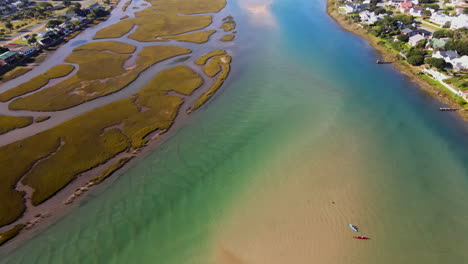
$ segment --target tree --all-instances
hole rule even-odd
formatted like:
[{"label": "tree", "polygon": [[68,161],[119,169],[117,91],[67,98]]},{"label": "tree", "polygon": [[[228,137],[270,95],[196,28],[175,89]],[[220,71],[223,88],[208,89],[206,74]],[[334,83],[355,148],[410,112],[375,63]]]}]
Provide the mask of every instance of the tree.
[{"label": "tree", "polygon": [[448,20],[443,26],[443,28],[450,28],[451,24],[450,20],[449,22]]},{"label": "tree", "polygon": [[446,29],[440,29],[442,30],[438,30],[433,33],[433,37],[435,38],[439,38],[452,37],[454,36],[454,31]]},{"label": "tree", "polygon": [[33,46],[37,44],[37,40],[35,36],[31,36],[27,41],[28,41],[28,45],[29,43],[32,47]]},{"label": "tree", "polygon": [[375,14],[377,15],[381,14],[385,14],[387,11],[386,12],[385,8],[379,7],[378,9],[377,7],[374,11]]},{"label": "tree", "polygon": [[468,55],[468,40],[454,40],[452,41],[448,41],[445,47],[447,51],[448,50],[454,50],[458,52],[461,56]]},{"label": "tree", "polygon": [[438,58],[428,57],[424,59],[424,63],[428,64],[432,67],[434,67],[440,70],[442,70],[446,67],[446,63],[444,59],[440,58]]},{"label": "tree", "polygon": [[408,42],[409,38],[409,37],[408,35],[400,34],[402,35],[398,35],[397,38],[399,41],[404,42]]},{"label": "tree", "polygon": [[51,3],[47,2],[40,2],[36,5],[41,9],[46,10],[51,8],[54,6]]},{"label": "tree", "polygon": [[13,24],[12,23],[8,21],[8,22],[5,23],[5,26],[8,30],[9,28],[10,33],[11,32],[13,28]]},{"label": "tree", "polygon": [[407,58],[408,63],[414,66],[418,66],[423,64],[424,62],[424,57],[420,55],[412,55]]},{"label": "tree", "polygon": [[61,24],[63,22],[59,20],[49,20],[46,25],[47,28],[54,28]]},{"label": "tree", "polygon": [[430,10],[425,9],[423,12],[423,15],[427,17],[430,17],[432,14]]},{"label": "tree", "polygon": [[71,0],[63,0],[62,2],[65,7],[69,7],[72,3]]},{"label": "tree", "polygon": [[465,7],[463,10],[463,14],[467,14],[468,16],[468,7]]}]

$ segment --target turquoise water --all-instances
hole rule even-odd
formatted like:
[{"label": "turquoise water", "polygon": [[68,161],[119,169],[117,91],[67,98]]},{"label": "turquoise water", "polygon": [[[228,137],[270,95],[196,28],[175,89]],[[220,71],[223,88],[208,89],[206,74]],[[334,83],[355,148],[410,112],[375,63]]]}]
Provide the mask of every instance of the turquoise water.
[{"label": "turquoise water", "polygon": [[[328,250],[339,244],[342,256],[320,263],[463,263],[468,261],[468,139],[465,125],[453,115],[437,112],[438,104],[421,92],[390,66],[374,64],[376,54],[364,41],[340,29],[325,13],[325,1],[288,0],[274,0],[265,12],[251,12],[251,6],[265,2],[239,1],[228,6],[238,22],[239,34],[231,51],[234,57],[232,74],[220,92],[204,107],[191,115],[190,119],[156,150],[117,178],[107,182],[96,191],[81,201],[78,207],[30,239],[0,252],[0,263],[241,263],[240,259],[247,259],[245,263],[275,263],[259,256],[258,252],[276,251],[291,263],[309,263]],[[363,246],[341,241],[353,235],[346,227],[349,221],[362,225],[373,239]],[[323,245],[313,244],[314,235],[307,231],[333,226],[325,236],[337,239]],[[219,243],[239,257],[217,261],[213,254]],[[272,226],[276,228],[267,228],[273,248],[256,241],[264,235],[260,229]],[[330,209],[326,199],[336,199],[338,210]],[[290,225],[299,226],[301,232],[285,229]],[[245,248],[237,243],[238,239],[246,241]],[[307,250],[295,252],[292,248],[303,248]]]}]

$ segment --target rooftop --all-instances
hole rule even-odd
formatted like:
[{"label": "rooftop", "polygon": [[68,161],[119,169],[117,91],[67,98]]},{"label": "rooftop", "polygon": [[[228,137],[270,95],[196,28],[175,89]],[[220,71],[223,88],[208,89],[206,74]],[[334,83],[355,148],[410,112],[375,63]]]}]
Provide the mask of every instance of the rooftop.
[{"label": "rooftop", "polygon": [[0,59],[2,59],[3,60],[15,55],[17,53],[13,51],[8,51],[6,52],[5,52],[1,54],[0,55]]}]

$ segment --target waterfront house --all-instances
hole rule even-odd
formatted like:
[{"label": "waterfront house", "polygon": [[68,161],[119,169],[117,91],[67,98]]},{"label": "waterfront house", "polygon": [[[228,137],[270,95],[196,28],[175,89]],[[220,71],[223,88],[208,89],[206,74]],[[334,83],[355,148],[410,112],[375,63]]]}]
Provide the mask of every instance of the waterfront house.
[{"label": "waterfront house", "polygon": [[456,58],[460,55],[456,52],[458,51],[448,50],[450,51],[442,51],[440,50],[436,52],[431,56],[435,58],[440,58],[444,59],[447,63],[451,63],[451,60]]},{"label": "waterfront house", "polygon": [[466,55],[459,58],[452,59],[450,63],[452,64],[454,70],[459,71],[468,71],[468,55],[467,57]]},{"label": "waterfront house", "polygon": [[95,3],[91,5],[86,8],[86,9],[91,10],[97,9],[104,10],[105,8],[99,4],[97,3]]},{"label": "waterfront house", "polygon": [[373,12],[371,12],[367,10],[360,12],[359,14],[361,21],[362,22],[367,23],[371,25],[380,20],[384,18],[384,16],[383,14],[377,15]]},{"label": "waterfront house", "polygon": [[5,64],[11,64],[16,60],[17,52],[15,51],[8,51],[1,54],[0,55],[0,62],[4,63]]},{"label": "waterfront house", "polygon": [[415,46],[420,42],[426,39],[425,38],[425,37],[419,34],[417,34],[415,35],[410,37],[408,42],[411,46]]},{"label": "waterfront house", "polygon": [[50,46],[54,41],[49,37],[44,37],[46,38],[43,38],[39,40],[38,41],[38,42],[41,46],[46,47]]},{"label": "waterfront house", "polygon": [[19,53],[26,57],[27,56],[28,56],[34,53],[37,50],[33,47],[24,47],[19,50]]}]

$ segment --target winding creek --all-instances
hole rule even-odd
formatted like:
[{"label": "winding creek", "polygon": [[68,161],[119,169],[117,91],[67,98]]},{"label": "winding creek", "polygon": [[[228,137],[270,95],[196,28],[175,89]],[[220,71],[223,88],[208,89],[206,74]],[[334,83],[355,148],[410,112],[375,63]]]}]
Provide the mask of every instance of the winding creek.
[{"label": "winding creek", "polygon": [[[377,55],[365,41],[341,29],[325,12],[325,0],[228,0],[228,6],[214,17],[212,28],[216,28],[227,14],[234,15],[239,33],[233,43],[219,43],[220,32],[212,36],[208,45],[187,56],[183,55],[152,66],[127,88],[113,94],[52,115],[50,120],[34,125],[34,129],[42,130],[96,107],[131,95],[165,67],[177,62],[192,66],[193,60],[214,47],[227,48],[233,55],[232,70],[221,90],[204,106],[190,115],[181,114],[168,133],[120,171],[60,213],[0,249],[0,263],[217,263],[236,264],[315,263],[372,264],[412,263],[416,264],[463,263],[468,261],[468,147],[467,126],[455,114],[438,112],[439,103],[423,93],[390,65],[375,65]],[[95,31],[121,19],[123,0],[108,21],[83,33],[62,47],[38,68],[20,78],[24,81],[63,60],[73,47],[90,39]],[[32,133],[26,128],[13,131],[0,138],[0,146]],[[356,234],[348,226],[351,222],[372,240],[360,241],[351,238]],[[133,12],[132,6],[143,2],[135,0],[126,12]],[[190,49],[198,44],[182,44]]]}]

